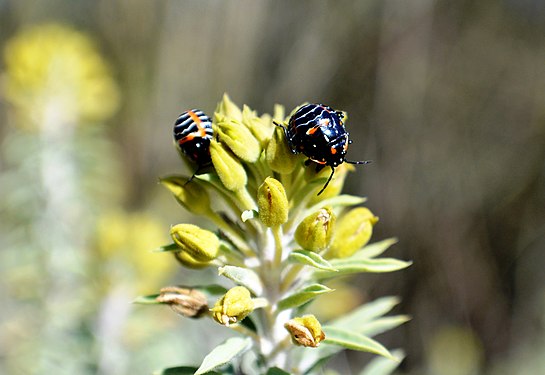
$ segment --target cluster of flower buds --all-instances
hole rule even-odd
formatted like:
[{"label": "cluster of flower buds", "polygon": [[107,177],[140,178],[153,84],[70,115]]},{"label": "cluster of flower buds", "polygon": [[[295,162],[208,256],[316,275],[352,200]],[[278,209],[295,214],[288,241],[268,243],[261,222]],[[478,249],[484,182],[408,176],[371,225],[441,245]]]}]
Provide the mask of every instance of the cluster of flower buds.
[{"label": "cluster of flower buds", "polygon": [[[210,162],[199,164],[184,157],[187,166],[196,172],[194,176],[172,175],[161,179],[161,183],[171,191],[177,201],[190,212],[208,219],[210,225],[205,229],[192,224],[176,224],[169,230],[173,243],[158,250],[172,252],[178,261],[187,268],[218,267],[219,274],[235,286],[220,291],[211,309],[207,300],[215,293],[199,293],[194,289],[165,287],[154,301],[169,305],[180,314],[192,318],[208,316],[221,325],[232,328],[253,338],[254,347],[269,364],[284,365],[279,354],[291,340],[296,346],[315,348],[323,341],[342,346],[351,340],[339,339],[339,328],[331,329],[331,336],[314,315],[300,315],[312,300],[333,290],[320,283],[333,278],[357,272],[386,272],[406,267],[409,263],[396,260],[377,261],[374,257],[383,252],[391,243],[374,250],[367,247],[378,218],[367,208],[362,206],[365,198],[341,194],[346,175],[354,168],[346,163],[337,166],[332,180],[324,190],[324,182],[330,178],[329,172],[312,167],[304,155],[292,151],[283,128],[274,124],[287,124],[289,119],[281,106],[275,106],[273,115],[259,115],[245,105],[241,110],[225,95],[216,110],[211,121],[213,136],[198,146],[209,145]],[[249,317],[251,324],[241,322]],[[193,142],[199,134],[192,134]]]}]

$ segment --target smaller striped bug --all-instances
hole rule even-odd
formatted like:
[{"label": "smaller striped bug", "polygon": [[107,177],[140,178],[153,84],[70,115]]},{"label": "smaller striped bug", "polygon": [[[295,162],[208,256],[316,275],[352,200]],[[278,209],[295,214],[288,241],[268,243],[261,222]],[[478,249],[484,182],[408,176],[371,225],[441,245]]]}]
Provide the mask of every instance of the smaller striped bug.
[{"label": "smaller striped bug", "polygon": [[213,135],[212,122],[210,118],[202,111],[198,109],[194,109],[183,112],[177,119],[174,125],[174,138],[181,151],[191,160],[197,164],[197,170],[185,184],[189,183],[201,169],[201,168],[211,164],[210,147],[210,141]]}]

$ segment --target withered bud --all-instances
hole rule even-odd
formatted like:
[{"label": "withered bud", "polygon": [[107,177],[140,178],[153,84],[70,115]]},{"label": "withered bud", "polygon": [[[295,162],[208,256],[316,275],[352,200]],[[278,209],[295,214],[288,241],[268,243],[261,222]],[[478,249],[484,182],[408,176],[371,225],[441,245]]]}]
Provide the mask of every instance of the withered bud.
[{"label": "withered bud", "polygon": [[155,299],[161,303],[168,304],[172,309],[174,311],[180,315],[191,318],[199,318],[208,312],[208,306],[206,296],[201,292],[195,289],[187,288],[179,286],[170,286],[160,289],[160,295]]}]

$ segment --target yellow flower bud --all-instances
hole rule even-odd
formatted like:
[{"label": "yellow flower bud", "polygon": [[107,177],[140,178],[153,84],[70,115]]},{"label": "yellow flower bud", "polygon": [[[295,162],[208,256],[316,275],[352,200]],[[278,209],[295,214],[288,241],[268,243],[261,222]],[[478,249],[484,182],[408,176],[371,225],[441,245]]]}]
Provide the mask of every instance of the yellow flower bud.
[{"label": "yellow flower bud", "polygon": [[[318,196],[315,194],[313,194],[309,204],[312,205],[329,198],[339,195],[344,187],[344,183],[349,172],[355,171],[355,167],[352,165],[347,163],[343,163],[335,168],[335,173],[332,179],[328,185],[322,193]],[[320,172],[316,173],[313,168],[306,168],[305,172],[315,175],[313,178],[320,177],[328,178],[331,172],[330,168],[323,168]],[[319,188],[321,189],[321,185]]]},{"label": "yellow flower bud", "polygon": [[291,336],[292,341],[295,345],[315,348],[319,346],[319,343],[325,339],[325,335],[322,330],[321,325],[314,315],[304,315],[306,316],[294,318],[285,323],[284,327],[287,329]]},{"label": "yellow flower bud", "polygon": [[256,112],[251,110],[248,106],[244,105],[242,112],[242,123],[251,131],[254,136],[259,142],[262,148],[266,146],[269,141],[274,130],[274,126],[271,119],[270,115],[264,115],[260,117],[257,116]]},{"label": "yellow flower bud", "polygon": [[171,191],[174,195],[177,201],[189,211],[195,214],[200,215],[204,214],[210,211],[210,201],[208,192],[197,183],[193,182],[188,184],[186,178],[178,176],[171,176],[160,179],[161,184]]},{"label": "yellow flower bud", "polygon": [[367,208],[363,207],[359,207],[351,210],[340,218],[336,226],[335,235],[329,248],[326,255],[327,258],[343,258],[348,257],[367,244],[371,237],[373,227],[378,221],[378,217],[374,216],[372,212]]},{"label": "yellow flower bud", "polygon": [[238,286],[233,288],[232,288],[222,297],[217,301],[211,310],[213,314],[213,318],[219,323],[226,326],[236,323],[242,320],[254,310],[254,304],[249,291],[246,287]]},{"label": "yellow flower bud", "polygon": [[245,169],[237,158],[227,149],[220,143],[215,140],[211,140],[210,147],[210,151],[212,162],[223,185],[230,191],[238,191],[245,187],[247,180],[247,175]]},{"label": "yellow flower bud", "polygon": [[171,236],[174,241],[182,250],[186,252],[195,260],[201,262],[207,262],[213,260],[218,254],[220,244],[217,236],[213,232],[203,229],[191,224],[179,224],[172,227],[170,231]]},{"label": "yellow flower bud", "polygon": [[264,225],[268,227],[275,227],[284,224],[288,219],[289,204],[284,187],[279,181],[271,177],[267,177],[261,186],[259,187],[257,197],[257,202],[259,210],[259,216]]},{"label": "yellow flower bud", "polygon": [[297,166],[298,158],[297,156],[293,154],[289,146],[283,130],[281,127],[277,126],[267,147],[266,152],[266,158],[269,165],[273,171],[284,174],[289,174],[293,172]]},{"label": "yellow flower bud", "polygon": [[174,252],[174,256],[179,263],[188,268],[193,269],[201,269],[206,267],[210,265],[210,262],[203,262],[195,260],[194,258],[185,251],[177,251],[179,252]]},{"label": "yellow flower bud", "polygon": [[237,105],[232,102],[226,92],[223,96],[222,101],[218,103],[218,105],[215,111],[215,119],[225,118],[229,118],[234,119],[240,121],[242,120],[242,113],[240,109]]},{"label": "yellow flower bud", "polygon": [[306,217],[298,226],[295,233],[295,239],[299,245],[306,250],[315,251],[320,251],[326,248],[330,243],[335,223],[336,217],[332,209],[328,207],[324,207],[318,211]]},{"label": "yellow flower bud", "polygon": [[218,136],[222,143],[228,146],[231,151],[239,158],[247,162],[254,163],[259,157],[261,153],[261,148],[258,141],[247,127],[237,120],[229,119],[225,119],[224,121],[217,123],[216,128]]},{"label": "yellow flower bud", "polygon": [[193,289],[175,286],[170,286],[160,289],[160,295],[155,299],[161,303],[168,304],[175,312],[183,316],[193,318],[199,318],[208,312],[207,298],[203,293],[197,290]]}]

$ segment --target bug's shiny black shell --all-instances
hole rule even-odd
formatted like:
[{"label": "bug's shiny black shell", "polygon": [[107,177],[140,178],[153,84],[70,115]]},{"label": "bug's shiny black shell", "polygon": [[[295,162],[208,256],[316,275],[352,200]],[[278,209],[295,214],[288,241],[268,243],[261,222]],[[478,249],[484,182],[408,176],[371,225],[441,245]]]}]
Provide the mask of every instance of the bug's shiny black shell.
[{"label": "bug's shiny black shell", "polygon": [[200,166],[203,166],[211,163],[210,151],[209,148],[213,133],[212,128],[212,123],[209,117],[203,111],[196,109],[192,109],[181,114],[177,119],[174,125],[174,138],[181,151],[189,158]]},{"label": "bug's shiny black shell", "polygon": [[336,167],[344,162],[349,143],[349,136],[343,124],[344,114],[335,110],[328,106],[320,104],[307,104],[298,109],[290,118],[286,132],[289,145],[294,153],[302,153],[311,160],[323,166]]}]

